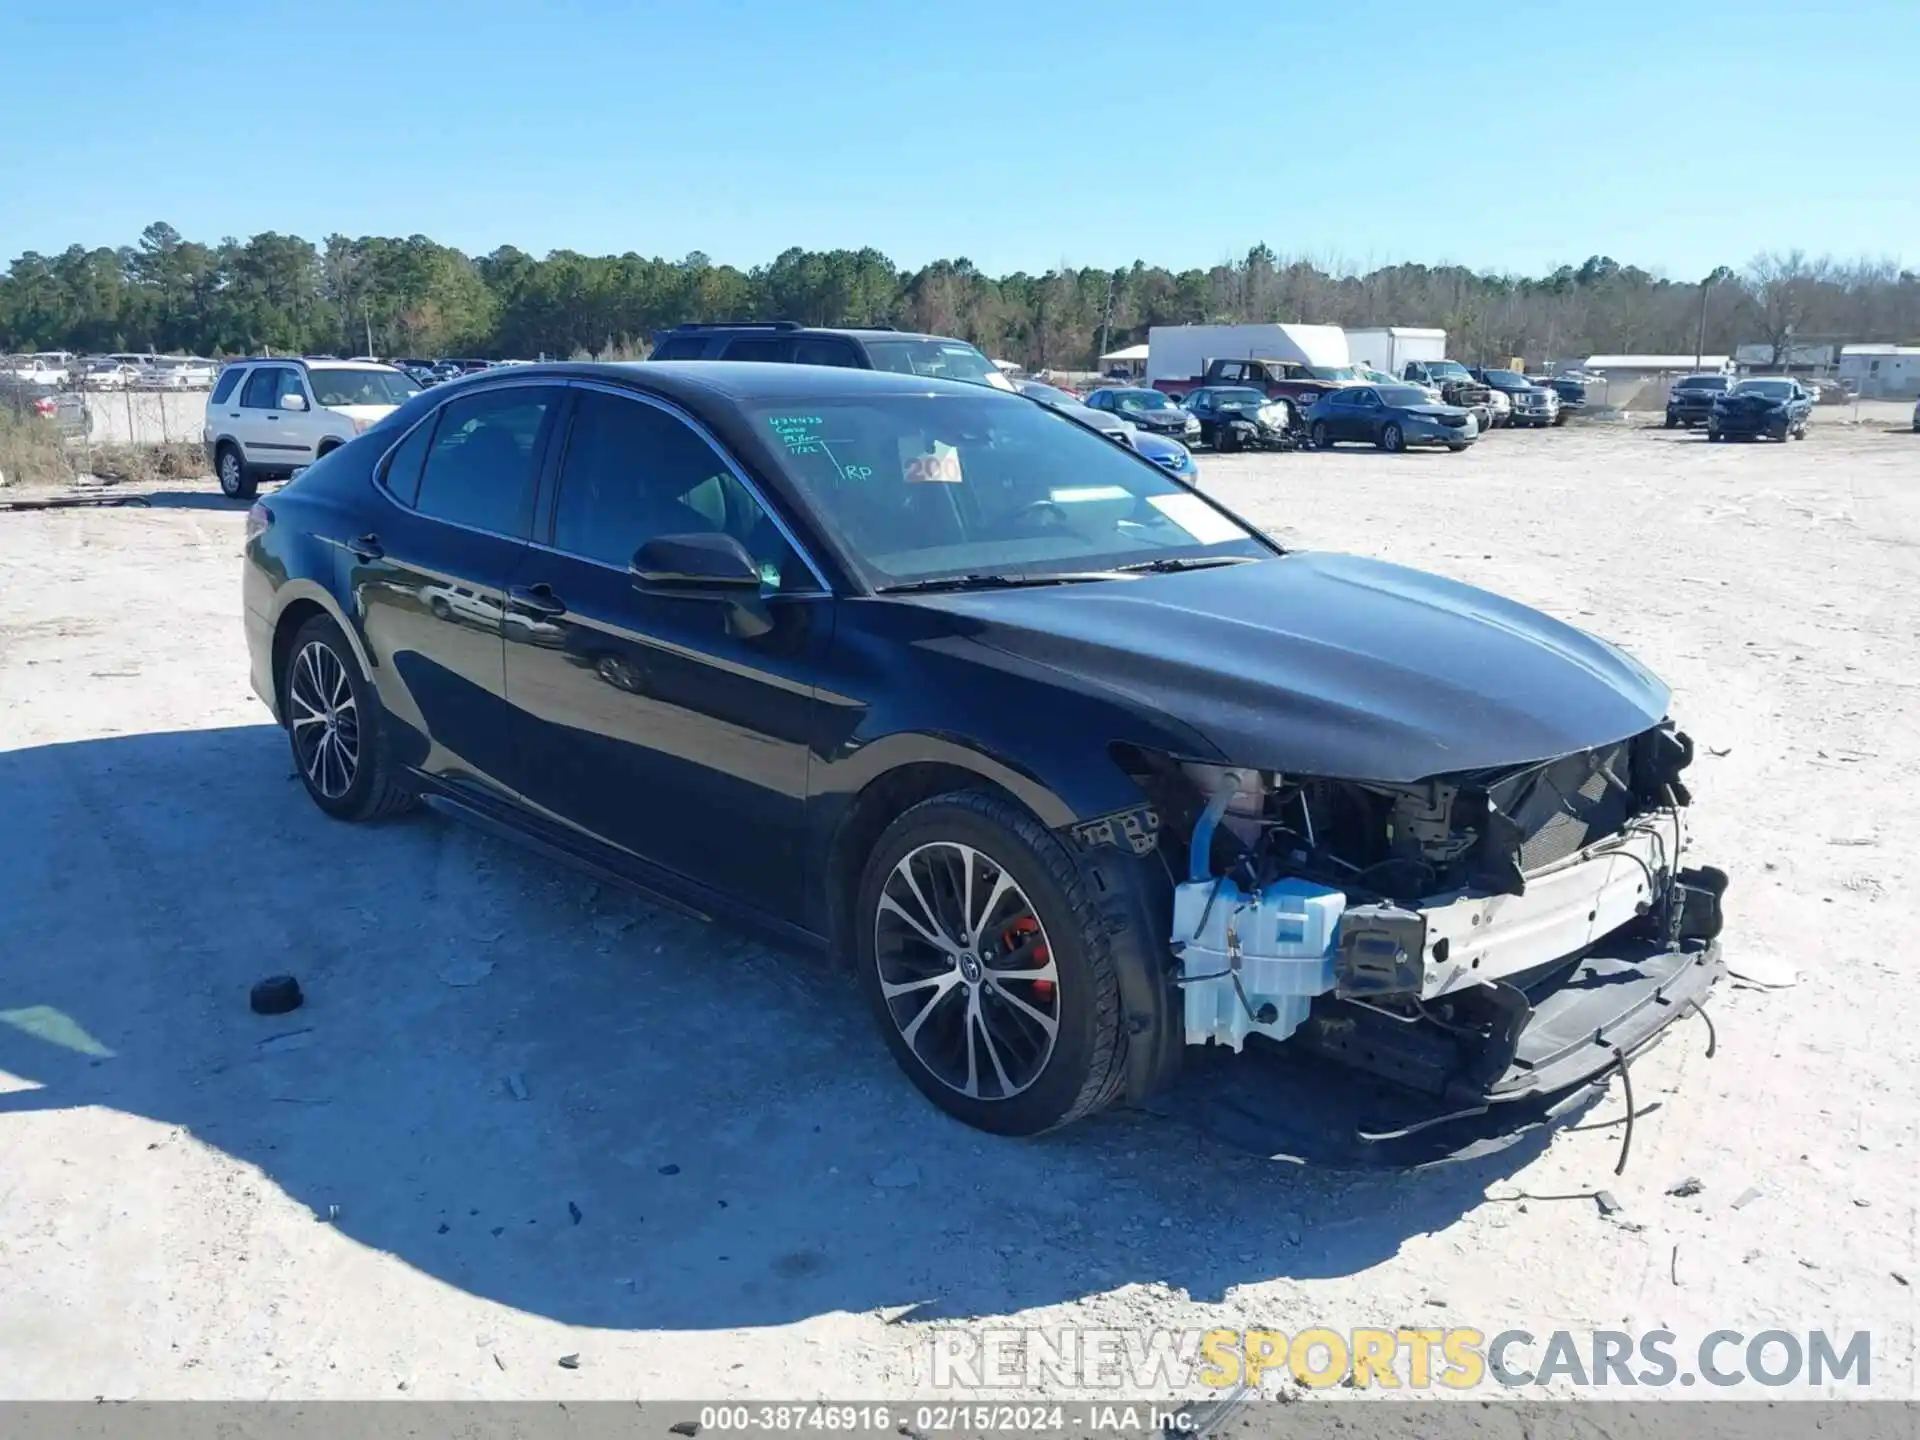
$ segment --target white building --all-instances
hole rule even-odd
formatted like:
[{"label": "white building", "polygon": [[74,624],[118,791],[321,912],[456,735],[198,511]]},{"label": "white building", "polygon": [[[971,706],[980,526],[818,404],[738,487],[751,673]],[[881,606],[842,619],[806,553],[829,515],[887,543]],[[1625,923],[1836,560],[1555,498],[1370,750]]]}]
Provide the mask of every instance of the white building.
[{"label": "white building", "polygon": [[1842,347],[1837,376],[1843,382],[1852,381],[1856,387],[1856,393],[1865,398],[1902,398],[1920,395],[1920,345],[1850,344]]},{"label": "white building", "polygon": [[1601,354],[1588,356],[1582,367],[1587,372],[1603,374],[1610,380],[1644,380],[1665,376],[1695,373],[1728,373],[1731,369],[1730,358],[1725,354],[1689,355],[1640,354]]}]

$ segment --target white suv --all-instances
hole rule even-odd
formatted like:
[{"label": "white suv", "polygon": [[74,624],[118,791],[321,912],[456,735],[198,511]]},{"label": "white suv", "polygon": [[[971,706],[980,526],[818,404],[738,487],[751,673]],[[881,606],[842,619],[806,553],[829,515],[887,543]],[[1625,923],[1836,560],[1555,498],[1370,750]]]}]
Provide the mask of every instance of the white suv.
[{"label": "white suv", "polygon": [[251,498],[262,479],[290,477],[371,426],[421,390],[419,385],[399,369],[378,363],[270,358],[234,361],[221,372],[208,398],[204,430],[205,449],[225,495],[238,499]]}]

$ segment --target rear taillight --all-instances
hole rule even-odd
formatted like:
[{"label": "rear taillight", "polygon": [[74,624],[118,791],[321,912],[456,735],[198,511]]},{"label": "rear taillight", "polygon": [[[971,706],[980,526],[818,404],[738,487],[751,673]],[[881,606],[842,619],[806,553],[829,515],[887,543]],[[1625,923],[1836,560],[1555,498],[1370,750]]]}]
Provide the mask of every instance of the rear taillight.
[{"label": "rear taillight", "polygon": [[246,539],[251,542],[265,533],[272,525],[274,518],[273,513],[265,503],[257,502],[250,509],[247,516]]},{"label": "rear taillight", "polygon": [[42,397],[34,400],[34,409],[37,414],[44,417],[52,417],[56,412],[56,403],[49,397]]}]

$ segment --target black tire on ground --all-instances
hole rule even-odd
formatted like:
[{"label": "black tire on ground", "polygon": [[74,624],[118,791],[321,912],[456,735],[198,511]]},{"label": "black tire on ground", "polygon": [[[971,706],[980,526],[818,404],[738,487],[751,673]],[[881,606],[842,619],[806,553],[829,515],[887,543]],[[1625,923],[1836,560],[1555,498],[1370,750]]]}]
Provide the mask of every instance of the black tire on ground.
[{"label": "black tire on ground", "polygon": [[1670,414],[1665,418],[1665,428],[1671,429],[1678,427],[1680,423],[1677,418]]},{"label": "black tire on ground", "polygon": [[1792,433],[1792,438],[1796,440],[1803,441],[1807,438],[1807,425],[1804,421],[1795,427]]},{"label": "black tire on ground", "polygon": [[1556,415],[1552,423],[1556,427],[1563,426],[1568,423],[1569,417],[1569,413],[1564,410],[1560,410]]},{"label": "black tire on ground", "polygon": [[1379,442],[1380,448],[1391,453],[1397,453],[1405,449],[1404,435],[1401,427],[1397,423],[1389,422],[1382,429]]},{"label": "black tire on ground", "polygon": [[250,500],[257,494],[259,480],[245,464],[237,447],[231,442],[224,442],[217,448],[215,460],[217,476],[222,493],[231,499]]},{"label": "black tire on ground", "polygon": [[[385,717],[375,688],[360,668],[352,648],[331,616],[316,615],[302,625],[288,649],[279,685],[283,715],[297,772],[314,804],[332,817],[349,821],[366,821],[401,812],[415,804],[418,797],[395,778],[397,769],[384,742]],[[309,702],[314,697],[335,702],[334,741],[327,756],[317,760],[309,732],[328,728]],[[340,762],[344,746],[352,750],[351,770]],[[338,667],[338,681],[328,663]]]},{"label": "black tire on ground", "polygon": [[1310,429],[1309,436],[1311,446],[1315,449],[1331,449],[1333,443],[1329,435],[1328,429],[1324,421],[1314,421]]},{"label": "black tire on ground", "polygon": [[1215,427],[1214,449],[1221,453],[1230,453],[1238,448],[1237,438],[1229,425],[1222,424]]},{"label": "black tire on ground", "polygon": [[[1110,932],[1072,854],[1030,814],[1005,798],[980,792],[964,791],[937,796],[913,806],[887,828],[868,857],[860,883],[854,921],[858,979],[889,1049],[917,1088],[947,1113],[976,1128],[1003,1135],[1031,1135],[1072,1123],[1109,1106],[1124,1089],[1128,1046]],[[1005,1098],[969,1094],[942,1079],[903,1036],[916,1017],[930,1030],[933,1014],[923,1015],[907,991],[905,1023],[897,1019],[882,984],[877,936],[884,887],[902,861],[927,846],[967,846],[1007,875],[1030,904],[1057,973],[1057,1027],[1050,1051],[1032,1081]],[[968,1003],[967,982],[945,988],[934,1004]],[[988,1088],[988,1061],[996,1056],[975,1054],[982,1090]],[[975,998],[994,995],[992,987],[982,983]],[[962,1019],[963,1031],[973,1045],[971,1023]]]},{"label": "black tire on ground", "polygon": [[1466,443],[1450,443],[1447,448],[1453,453],[1461,453],[1471,447]]}]

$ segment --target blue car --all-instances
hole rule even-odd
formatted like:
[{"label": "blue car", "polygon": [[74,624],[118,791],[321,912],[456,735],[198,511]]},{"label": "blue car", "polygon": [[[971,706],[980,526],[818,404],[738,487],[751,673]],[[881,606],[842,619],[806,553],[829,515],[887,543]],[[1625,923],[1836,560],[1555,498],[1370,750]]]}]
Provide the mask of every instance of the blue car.
[{"label": "blue car", "polygon": [[1419,444],[1442,444],[1455,453],[1465,450],[1479,435],[1475,418],[1467,408],[1433,402],[1427,392],[1411,385],[1368,385],[1339,388],[1316,400],[1304,416],[1313,448],[1326,449],[1341,441],[1362,441],[1394,453]]},{"label": "blue car", "polygon": [[1813,401],[1793,379],[1786,377],[1756,377],[1738,381],[1729,391],[1715,397],[1708,421],[1708,438],[1712,441],[1762,437],[1778,441],[1805,440]]},{"label": "blue car", "polygon": [[1066,392],[1038,381],[1023,381],[1016,388],[1025,396],[1069,416],[1119,443],[1129,445],[1138,453],[1184,480],[1195,481],[1199,472],[1190,452],[1180,443],[1148,431],[1109,410],[1088,406]]},{"label": "blue car", "polygon": [[1137,428],[1129,439],[1136,451],[1181,479],[1191,482],[1198,480],[1199,470],[1190,451],[1180,442]]}]

